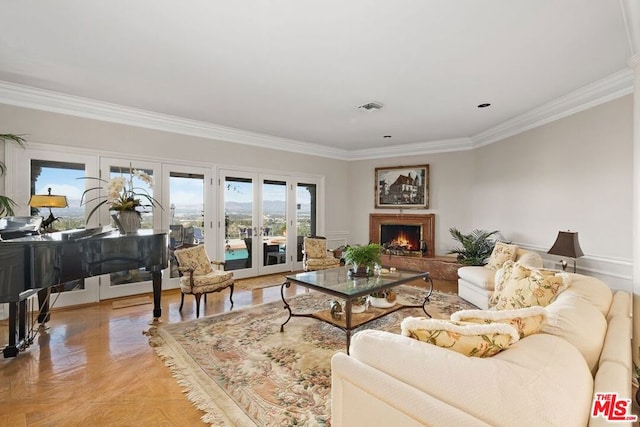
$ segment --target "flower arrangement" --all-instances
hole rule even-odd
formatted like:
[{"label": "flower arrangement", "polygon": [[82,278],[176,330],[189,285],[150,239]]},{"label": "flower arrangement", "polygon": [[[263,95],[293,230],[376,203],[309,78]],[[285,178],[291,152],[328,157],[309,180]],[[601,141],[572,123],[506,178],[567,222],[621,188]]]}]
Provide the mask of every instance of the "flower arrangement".
[{"label": "flower arrangement", "polygon": [[[101,178],[91,177],[83,177],[82,179],[96,180],[104,184],[104,186],[98,186],[87,189],[82,193],[81,204],[93,201],[100,200],[100,202],[92,209],[87,218],[87,222],[94,213],[103,205],[108,204],[110,210],[121,211],[132,211],[140,214],[138,207],[162,207],[158,201],[152,196],[144,188],[134,185],[134,177],[147,184],[149,187],[153,187],[153,178],[145,172],[140,170],[134,169],[130,166],[128,176],[121,175],[107,180]],[[105,194],[101,194],[91,199],[85,200],[85,196],[90,192],[95,190],[104,190]],[[146,200],[147,204],[143,204],[141,200]]]}]

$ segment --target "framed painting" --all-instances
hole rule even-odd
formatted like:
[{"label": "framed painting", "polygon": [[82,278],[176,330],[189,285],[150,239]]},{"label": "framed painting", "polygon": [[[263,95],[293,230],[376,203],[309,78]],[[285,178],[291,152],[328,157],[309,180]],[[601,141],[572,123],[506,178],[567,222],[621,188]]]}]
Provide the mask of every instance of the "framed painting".
[{"label": "framed painting", "polygon": [[415,166],[381,167],[375,169],[375,181],[376,185],[375,196],[375,208],[393,208],[400,209],[404,208],[423,209],[429,209],[429,165],[418,165]]}]

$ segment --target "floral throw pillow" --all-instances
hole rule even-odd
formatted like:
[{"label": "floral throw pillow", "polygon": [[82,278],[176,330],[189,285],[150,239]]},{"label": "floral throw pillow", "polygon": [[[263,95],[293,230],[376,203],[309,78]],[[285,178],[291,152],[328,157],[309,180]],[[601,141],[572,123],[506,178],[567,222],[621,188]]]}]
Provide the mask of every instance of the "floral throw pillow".
[{"label": "floral throw pillow", "polygon": [[547,318],[547,313],[545,307],[535,306],[513,310],[461,310],[451,315],[451,320],[457,322],[468,322],[484,324],[495,323],[506,323],[514,327],[518,332],[520,339],[530,335],[538,333]]},{"label": "floral throw pillow", "polygon": [[403,320],[401,324],[402,335],[416,339],[424,342],[453,350],[467,356],[478,357],[491,357],[519,340],[518,332],[513,326],[503,323],[482,324],[455,322],[446,320],[430,319],[423,317],[408,317]]},{"label": "floral throw pillow", "polygon": [[517,245],[514,245],[501,242],[496,242],[493,250],[487,263],[485,267],[493,270],[497,270],[501,268],[505,262],[510,261],[514,261],[516,257]]},{"label": "floral throw pillow", "polygon": [[489,302],[496,310],[517,309],[535,306],[540,306],[544,307],[554,301],[558,294],[564,290],[569,285],[564,280],[562,275],[550,270],[528,268],[517,262],[513,263],[507,262],[501,272],[497,272],[494,292]]}]

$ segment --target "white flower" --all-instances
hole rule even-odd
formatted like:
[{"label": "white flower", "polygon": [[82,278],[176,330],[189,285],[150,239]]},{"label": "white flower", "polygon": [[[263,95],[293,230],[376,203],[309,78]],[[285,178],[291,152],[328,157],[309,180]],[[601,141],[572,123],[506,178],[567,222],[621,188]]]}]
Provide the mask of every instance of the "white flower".
[{"label": "white flower", "polygon": [[123,177],[115,177],[110,179],[105,186],[105,190],[107,199],[110,203],[119,198],[122,192],[126,185],[126,179]]},{"label": "white flower", "polygon": [[135,169],[134,168],[133,173],[133,174],[146,183],[149,187],[153,187],[153,178],[149,175],[143,171]]}]

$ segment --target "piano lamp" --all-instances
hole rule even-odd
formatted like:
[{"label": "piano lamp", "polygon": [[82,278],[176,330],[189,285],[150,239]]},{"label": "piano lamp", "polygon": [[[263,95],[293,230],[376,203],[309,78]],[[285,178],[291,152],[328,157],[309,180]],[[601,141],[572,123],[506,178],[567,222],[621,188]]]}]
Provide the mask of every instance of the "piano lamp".
[{"label": "piano lamp", "polygon": [[32,195],[29,201],[29,206],[35,208],[49,208],[50,213],[49,217],[43,220],[41,227],[46,230],[51,226],[54,221],[58,219],[53,214],[51,210],[53,208],[64,208],[68,206],[67,200],[66,196],[60,195],[51,195],[51,188],[48,188],[48,195]]},{"label": "piano lamp", "polygon": [[[547,253],[571,258],[573,259],[574,274],[576,271],[576,258],[583,256],[584,254],[581,249],[578,239],[578,233],[569,231],[559,231],[556,241]],[[567,262],[561,259],[560,261],[563,271],[567,268]]]}]

